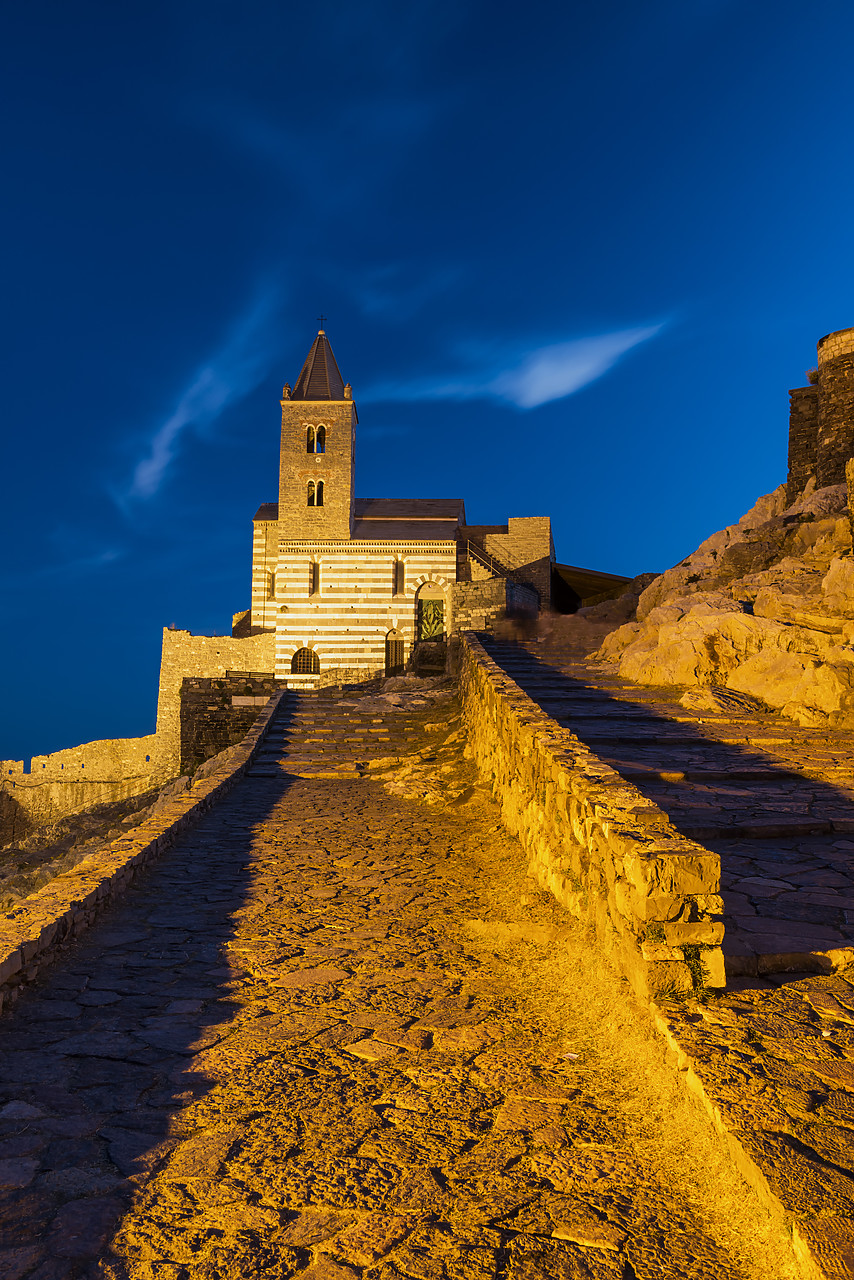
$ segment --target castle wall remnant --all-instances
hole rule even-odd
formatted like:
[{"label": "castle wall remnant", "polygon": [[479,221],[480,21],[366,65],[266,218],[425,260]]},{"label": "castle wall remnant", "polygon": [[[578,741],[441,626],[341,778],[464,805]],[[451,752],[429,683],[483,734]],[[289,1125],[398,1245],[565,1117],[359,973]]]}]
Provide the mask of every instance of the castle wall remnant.
[{"label": "castle wall remnant", "polygon": [[817,343],[818,365],[811,375],[812,385],[790,390],[789,466],[786,497],[791,504],[803,490],[810,476],[815,476],[818,488],[845,483],[845,464],[854,454],[854,327],[830,333]]},{"label": "castle wall remnant", "polygon": [[139,795],[160,785],[167,778],[158,768],[155,734],[137,738],[100,740],[32,758],[30,772],[25,774],[23,761],[0,761],[0,848],[22,838],[34,827],[51,824],[63,816],[100,804]]}]

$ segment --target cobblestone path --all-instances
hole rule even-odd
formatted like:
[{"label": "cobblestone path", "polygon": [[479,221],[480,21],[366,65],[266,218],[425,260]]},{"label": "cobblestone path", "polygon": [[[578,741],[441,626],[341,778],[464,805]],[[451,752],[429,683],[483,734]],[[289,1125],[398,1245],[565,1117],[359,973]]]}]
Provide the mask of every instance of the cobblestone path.
[{"label": "cobblestone path", "polygon": [[694,691],[684,700],[702,705],[683,706],[681,689],[641,687],[582,657],[549,645],[510,646],[486,642],[491,656],[557,722],[566,726],[666,812],[678,830],[721,855],[728,974],[755,973],[761,955],[763,971],[809,968],[824,953],[854,946],[854,732],[804,728],[772,711],[750,706],[750,700],[715,691],[726,709],[715,708],[708,691]]},{"label": "cobblestone path", "polygon": [[[438,688],[429,697],[388,700],[303,700],[285,710],[255,771],[153,868],[0,1023],[0,1280],[69,1280],[100,1276],[163,1280],[304,1276],[306,1280],[460,1280],[493,1277],[521,1280],[780,1280],[793,1275],[785,1244],[762,1214],[680,1092],[636,1009],[550,900],[525,890],[521,856],[463,761],[451,694]],[[382,779],[358,776],[372,763],[379,773],[388,745],[410,751]],[[351,729],[378,723],[372,747]],[[393,728],[386,745],[378,705]]]}]

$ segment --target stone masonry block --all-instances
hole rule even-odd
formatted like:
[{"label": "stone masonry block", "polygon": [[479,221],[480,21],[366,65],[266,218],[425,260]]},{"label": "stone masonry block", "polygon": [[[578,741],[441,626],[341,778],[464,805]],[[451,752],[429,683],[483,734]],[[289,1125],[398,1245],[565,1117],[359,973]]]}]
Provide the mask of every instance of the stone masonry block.
[{"label": "stone masonry block", "polygon": [[669,923],[665,925],[665,937],[668,943],[673,946],[697,945],[718,946],[722,943],[724,935],[724,927],[723,922],[708,920],[706,921]]}]

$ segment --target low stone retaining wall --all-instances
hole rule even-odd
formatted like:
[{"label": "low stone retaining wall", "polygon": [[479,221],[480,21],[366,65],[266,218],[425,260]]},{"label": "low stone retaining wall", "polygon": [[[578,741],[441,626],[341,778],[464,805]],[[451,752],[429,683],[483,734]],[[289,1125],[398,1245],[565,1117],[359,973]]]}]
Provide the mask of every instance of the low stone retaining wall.
[{"label": "low stone retaining wall", "polygon": [[505,824],[528,853],[531,874],[572,914],[591,925],[641,997],[726,986],[721,941],[720,856],[681,836],[655,804],[590,751],[571,731],[558,725],[491,659],[473,634],[463,635],[460,657],[461,696],[470,752],[482,776],[490,781]]},{"label": "low stone retaining wall", "polygon": [[186,791],[167,801],[151,818],[58,877],[0,917],[0,1007],[16,998],[21,988],[54,959],[61,948],[87,928],[106,905],[132,882],[137,872],[172,844],[178,834],[193,824],[242,777],[261,744],[284,693],[273,696],[229,759]]}]

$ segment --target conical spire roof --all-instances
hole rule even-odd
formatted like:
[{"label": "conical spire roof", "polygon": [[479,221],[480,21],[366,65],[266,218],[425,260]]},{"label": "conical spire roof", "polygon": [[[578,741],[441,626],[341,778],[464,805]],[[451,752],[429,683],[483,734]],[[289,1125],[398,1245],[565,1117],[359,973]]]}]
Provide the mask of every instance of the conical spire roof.
[{"label": "conical spire roof", "polygon": [[327,400],[341,401],[345,399],[344,383],[328,339],[324,330],[320,329],[314,341],[291,394],[291,399],[312,401]]}]

